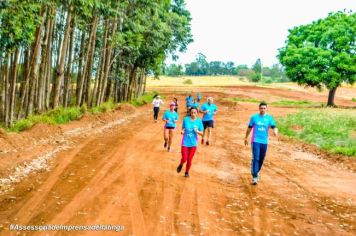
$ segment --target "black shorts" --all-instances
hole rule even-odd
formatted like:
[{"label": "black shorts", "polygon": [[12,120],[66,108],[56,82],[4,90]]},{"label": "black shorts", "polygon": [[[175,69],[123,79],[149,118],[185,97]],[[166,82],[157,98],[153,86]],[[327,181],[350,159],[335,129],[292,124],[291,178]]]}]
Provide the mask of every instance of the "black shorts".
[{"label": "black shorts", "polygon": [[212,120],[208,121],[202,121],[204,129],[209,128],[207,127],[214,128],[214,121]]},{"label": "black shorts", "polygon": [[174,127],[165,127],[165,129],[175,130],[174,129],[176,128]]}]

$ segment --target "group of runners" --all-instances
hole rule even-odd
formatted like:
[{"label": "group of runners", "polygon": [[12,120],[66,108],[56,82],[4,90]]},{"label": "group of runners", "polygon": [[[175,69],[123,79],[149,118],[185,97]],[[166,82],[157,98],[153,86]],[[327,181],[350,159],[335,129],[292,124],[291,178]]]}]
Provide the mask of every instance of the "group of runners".
[{"label": "group of runners", "polygon": [[[211,145],[212,131],[214,127],[214,117],[219,110],[212,97],[207,97],[206,102],[200,105],[202,94],[198,92],[196,99],[190,94],[185,98],[187,112],[182,122],[182,129],[181,134],[183,135],[181,145],[181,159],[176,171],[180,173],[185,163],[186,165],[184,177],[189,177],[189,173],[194,155],[198,145],[198,136],[201,135],[201,144]],[[252,180],[252,184],[256,185],[260,179],[259,173],[262,167],[266,155],[268,142],[268,129],[272,127],[274,135],[278,138],[278,130],[272,116],[267,113],[267,103],[261,102],[259,105],[259,112],[251,116],[246,132],[243,144],[248,145],[248,137],[253,129],[251,140],[252,154],[251,170]],[[170,109],[165,111],[162,118],[164,122],[164,147],[169,153],[172,149],[172,142],[179,118],[178,111],[178,101],[176,97],[169,105]],[[154,111],[154,122],[157,122],[160,106],[164,103],[159,95],[156,95],[152,103]],[[202,118],[198,117],[200,112],[202,114]]]}]

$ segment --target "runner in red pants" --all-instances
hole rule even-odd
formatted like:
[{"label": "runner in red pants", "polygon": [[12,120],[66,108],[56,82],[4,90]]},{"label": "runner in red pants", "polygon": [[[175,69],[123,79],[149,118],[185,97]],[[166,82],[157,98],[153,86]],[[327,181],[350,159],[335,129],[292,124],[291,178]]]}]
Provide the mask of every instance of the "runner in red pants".
[{"label": "runner in red pants", "polygon": [[183,121],[182,128],[183,139],[182,140],[182,145],[181,149],[182,151],[182,156],[181,161],[178,167],[177,168],[177,172],[180,173],[183,166],[187,161],[185,175],[185,177],[189,177],[189,171],[191,167],[193,158],[195,153],[198,142],[197,143],[198,138],[198,134],[201,135],[203,134],[203,125],[201,120],[197,115],[197,108],[194,107],[190,109],[190,116],[185,117]]}]

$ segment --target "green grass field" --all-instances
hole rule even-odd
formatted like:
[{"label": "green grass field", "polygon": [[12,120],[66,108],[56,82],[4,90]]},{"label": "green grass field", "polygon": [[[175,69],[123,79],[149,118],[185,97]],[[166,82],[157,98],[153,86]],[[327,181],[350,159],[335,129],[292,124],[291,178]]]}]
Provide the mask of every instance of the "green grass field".
[{"label": "green grass field", "polygon": [[327,108],[323,109],[316,109],[304,110],[294,114],[291,114],[278,120],[278,124],[280,132],[290,137],[298,138],[308,143],[314,144],[323,149],[335,153],[343,154],[349,156],[356,156],[356,111],[349,109],[334,109]]}]

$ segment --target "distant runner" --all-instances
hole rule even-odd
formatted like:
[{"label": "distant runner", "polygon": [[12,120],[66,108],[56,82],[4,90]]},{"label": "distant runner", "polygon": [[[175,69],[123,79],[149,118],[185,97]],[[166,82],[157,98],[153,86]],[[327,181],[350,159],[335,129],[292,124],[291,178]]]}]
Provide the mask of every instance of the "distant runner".
[{"label": "distant runner", "polygon": [[158,96],[155,96],[152,102],[153,106],[154,105],[153,109],[154,113],[154,122],[157,122],[159,112],[160,108],[160,105],[165,103],[161,100],[161,99],[160,95],[156,95]]},{"label": "distant runner", "polygon": [[175,106],[174,111],[178,113],[178,99],[176,98],[174,98],[173,101],[175,104]]},{"label": "distant runner", "polygon": [[[170,106],[170,110],[165,111],[164,115],[163,116],[163,121],[165,121],[166,122],[164,128],[164,148],[167,148],[168,152],[171,151],[171,146],[174,133],[176,127],[176,123],[178,120],[178,114],[175,110],[174,112],[175,107],[175,103],[171,101]],[[167,147],[168,145],[168,149]]]},{"label": "distant runner", "polygon": [[183,120],[182,127],[182,133],[183,135],[181,151],[182,155],[181,161],[178,167],[177,168],[177,172],[180,173],[182,168],[185,163],[186,162],[187,162],[186,166],[185,177],[189,177],[189,171],[191,167],[192,163],[192,160],[196,151],[198,140],[198,134],[201,135],[203,134],[203,125],[201,120],[197,115],[197,109],[193,107],[190,111],[190,116],[186,116]]},{"label": "distant runner", "polygon": [[261,169],[266,155],[268,140],[268,130],[270,126],[273,130],[274,135],[278,138],[278,130],[276,126],[275,122],[272,116],[266,113],[267,109],[267,105],[265,102],[261,102],[259,106],[259,113],[252,115],[247,129],[245,137],[244,142],[247,147],[248,141],[247,139],[252,129],[253,131],[251,142],[252,150],[252,155],[251,172],[253,179],[251,184],[255,185],[259,182],[259,173]]},{"label": "distant runner", "polygon": [[186,103],[187,113],[189,116],[190,109],[194,104],[193,105],[194,99],[190,94],[186,97],[185,101],[186,99]]},{"label": "distant runner", "polygon": [[197,101],[199,104],[202,97],[202,95],[199,91],[199,93],[197,93]]},{"label": "distant runner", "polygon": [[208,97],[207,99],[207,103],[205,103],[201,106],[200,111],[200,112],[204,113],[202,120],[203,121],[204,131],[203,137],[201,143],[204,144],[204,142],[205,134],[207,133],[206,141],[206,145],[210,145],[210,138],[212,134],[212,130],[214,127],[214,116],[217,112],[217,107],[214,103],[213,105],[213,99],[212,97]]}]

